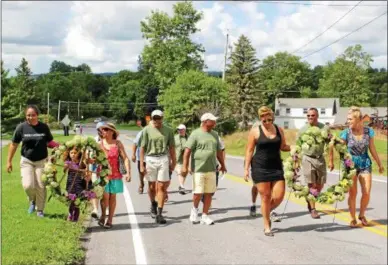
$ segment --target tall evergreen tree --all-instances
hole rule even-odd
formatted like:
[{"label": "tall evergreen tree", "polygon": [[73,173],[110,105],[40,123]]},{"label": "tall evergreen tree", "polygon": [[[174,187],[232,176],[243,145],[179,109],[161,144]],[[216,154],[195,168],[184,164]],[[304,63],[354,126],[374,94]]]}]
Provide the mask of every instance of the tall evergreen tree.
[{"label": "tall evergreen tree", "polygon": [[231,62],[228,66],[226,74],[226,79],[230,86],[229,92],[230,96],[232,113],[238,122],[241,122],[242,129],[246,129],[250,121],[254,119],[258,108],[262,102],[261,99],[257,79],[258,65],[259,61],[256,57],[255,50],[251,44],[250,40],[242,34],[237,41],[235,49],[231,54],[230,58]]}]

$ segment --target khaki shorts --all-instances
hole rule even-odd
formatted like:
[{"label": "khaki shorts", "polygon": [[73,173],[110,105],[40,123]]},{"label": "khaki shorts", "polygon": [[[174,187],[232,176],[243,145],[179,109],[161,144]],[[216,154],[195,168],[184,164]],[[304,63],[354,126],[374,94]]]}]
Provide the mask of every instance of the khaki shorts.
[{"label": "khaki shorts", "polygon": [[325,160],[323,156],[319,158],[315,158],[304,155],[302,158],[302,171],[307,183],[310,184],[314,183],[315,184],[325,184],[326,182],[327,175],[326,164]]},{"label": "khaki shorts", "polygon": [[169,164],[169,160],[167,155],[166,155],[158,157],[146,156],[145,160],[146,166],[146,172],[145,179],[149,182],[155,182],[157,181],[162,182],[166,182],[170,181]]},{"label": "khaki shorts", "polygon": [[213,193],[216,191],[216,172],[212,172],[200,173],[198,172],[193,174],[193,192],[194,194]]}]

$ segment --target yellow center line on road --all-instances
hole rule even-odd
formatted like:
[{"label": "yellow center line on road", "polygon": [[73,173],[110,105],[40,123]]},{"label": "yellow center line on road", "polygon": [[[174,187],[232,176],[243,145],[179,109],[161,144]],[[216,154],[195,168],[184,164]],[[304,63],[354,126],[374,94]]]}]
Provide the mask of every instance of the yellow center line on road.
[{"label": "yellow center line on road", "polygon": [[[317,203],[316,205],[319,207],[319,211],[328,214],[326,215],[331,215],[335,214],[337,219],[341,220],[349,224],[350,224],[351,219],[348,211],[344,211],[342,210],[336,209],[329,205],[325,205]],[[362,228],[379,235],[383,236],[387,238],[388,237],[387,232],[387,225],[382,224],[375,221],[369,221],[370,224],[375,226],[370,226],[366,227],[362,226],[359,223],[358,227]],[[228,174],[226,174],[225,178],[245,185],[252,186],[253,183],[251,181],[247,182],[242,178],[238,177]],[[306,207],[306,201],[300,198],[296,198],[292,193],[289,200],[296,204]],[[285,197],[289,197],[289,192],[286,192]]]}]

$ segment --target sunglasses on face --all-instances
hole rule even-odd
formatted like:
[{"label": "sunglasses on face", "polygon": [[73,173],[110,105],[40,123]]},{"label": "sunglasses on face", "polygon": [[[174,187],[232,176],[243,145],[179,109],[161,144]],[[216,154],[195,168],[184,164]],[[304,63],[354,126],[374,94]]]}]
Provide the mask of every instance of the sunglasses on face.
[{"label": "sunglasses on face", "polygon": [[307,115],[307,117],[315,117],[317,115]]},{"label": "sunglasses on face", "polygon": [[103,128],[100,130],[106,132],[111,130],[107,128]]},{"label": "sunglasses on face", "polygon": [[264,123],[269,123],[273,122],[273,119],[266,119],[261,121]]}]

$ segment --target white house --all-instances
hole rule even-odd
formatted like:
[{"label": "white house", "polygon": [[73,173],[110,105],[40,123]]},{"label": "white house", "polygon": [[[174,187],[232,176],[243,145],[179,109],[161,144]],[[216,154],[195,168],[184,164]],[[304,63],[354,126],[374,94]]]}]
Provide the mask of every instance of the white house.
[{"label": "white house", "polygon": [[319,113],[319,121],[325,124],[333,124],[335,120],[335,116],[340,108],[339,98],[277,98],[275,104],[275,123],[280,126],[286,129],[299,129],[303,127],[307,122],[307,112],[309,108],[313,107],[318,109]]}]

